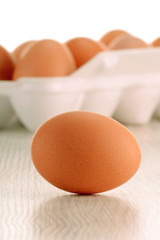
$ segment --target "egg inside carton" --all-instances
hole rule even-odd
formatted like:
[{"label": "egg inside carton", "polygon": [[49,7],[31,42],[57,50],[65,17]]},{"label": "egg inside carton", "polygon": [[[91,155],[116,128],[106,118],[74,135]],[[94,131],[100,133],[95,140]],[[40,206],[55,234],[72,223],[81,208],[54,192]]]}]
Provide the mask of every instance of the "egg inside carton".
[{"label": "egg inside carton", "polygon": [[95,112],[103,114],[107,116],[112,117],[124,124],[144,124],[150,121],[156,110],[156,115],[160,116],[159,98],[160,92],[160,48],[125,50],[106,51],[98,54],[93,58],[70,75],[62,77],[32,77],[21,78],[14,82],[4,81],[0,81],[0,95],[1,99],[0,110],[0,118],[6,116],[6,119],[0,122],[0,127],[6,127],[7,118],[9,122],[14,113],[29,131],[34,131],[44,122],[50,118],[58,114],[69,111],[82,110]]}]

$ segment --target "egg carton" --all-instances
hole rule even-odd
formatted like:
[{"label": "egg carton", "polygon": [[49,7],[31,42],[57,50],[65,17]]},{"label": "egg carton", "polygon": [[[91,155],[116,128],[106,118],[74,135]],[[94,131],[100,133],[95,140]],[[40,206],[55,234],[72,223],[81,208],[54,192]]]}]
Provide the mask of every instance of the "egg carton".
[{"label": "egg carton", "polygon": [[69,76],[61,77],[31,77],[18,79],[17,81],[0,81],[0,127],[4,128],[9,126],[18,119],[29,130],[34,132],[43,122],[54,116],[63,112],[79,110],[97,112],[113,118],[124,124],[144,124],[150,121],[154,114],[160,117],[160,48],[151,49],[123,50],[101,52]]}]

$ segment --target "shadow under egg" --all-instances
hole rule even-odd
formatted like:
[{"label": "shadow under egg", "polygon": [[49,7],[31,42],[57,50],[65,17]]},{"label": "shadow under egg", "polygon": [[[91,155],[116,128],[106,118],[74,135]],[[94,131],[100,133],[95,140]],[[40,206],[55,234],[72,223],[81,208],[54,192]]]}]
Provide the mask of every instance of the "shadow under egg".
[{"label": "shadow under egg", "polygon": [[33,219],[34,219],[33,230],[33,234],[42,238],[38,239],[81,239],[86,240],[93,239],[115,239],[115,236],[130,239],[134,236],[135,228],[138,223],[137,219],[138,215],[137,210],[132,207],[129,203],[125,201],[115,197],[104,195],[63,195],[49,200],[40,206],[34,213]]}]

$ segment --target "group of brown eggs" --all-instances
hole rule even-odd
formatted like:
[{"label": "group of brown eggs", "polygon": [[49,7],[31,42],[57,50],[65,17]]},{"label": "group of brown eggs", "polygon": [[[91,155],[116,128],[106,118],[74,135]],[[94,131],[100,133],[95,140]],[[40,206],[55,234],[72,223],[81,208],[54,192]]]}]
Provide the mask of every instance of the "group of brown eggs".
[{"label": "group of brown eggs", "polygon": [[74,38],[64,43],[61,43],[54,40],[46,39],[37,41],[35,40],[25,42],[18,46],[14,51],[10,53],[5,49],[0,45],[0,80],[15,80],[21,77],[33,77],[56,76],[64,76],[69,75],[100,52],[105,51],[109,51],[119,49],[141,48],[156,47],[160,46],[160,38],[158,38],[149,44],[138,38],[123,30],[113,30],[108,32],[98,41],[93,40],[89,38],[81,37]]}]

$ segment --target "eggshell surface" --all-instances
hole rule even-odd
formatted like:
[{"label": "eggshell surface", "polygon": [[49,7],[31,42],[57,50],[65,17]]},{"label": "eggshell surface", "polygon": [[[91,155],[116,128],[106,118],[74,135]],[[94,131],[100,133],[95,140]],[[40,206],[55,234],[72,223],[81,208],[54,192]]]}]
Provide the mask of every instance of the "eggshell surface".
[{"label": "eggshell surface", "polygon": [[130,179],[136,172],[140,164],[141,154],[139,146],[134,136],[130,133],[128,129],[116,121],[103,115],[91,112],[76,111],[60,114],[44,123],[36,132],[32,141],[31,151],[33,163],[40,174],[49,182],[55,186],[63,190],[75,193],[84,194],[90,194],[102,192],[116,188]]},{"label": "eggshell surface", "polygon": [[14,59],[10,53],[4,48],[1,45],[0,48],[0,80],[10,80],[12,79],[12,75],[15,67],[15,63]]},{"label": "eggshell surface", "polygon": [[156,38],[151,44],[151,46],[156,47],[160,47],[160,37]]},{"label": "eggshell surface", "polygon": [[57,76],[63,76],[68,75],[73,72],[76,68],[75,61],[69,49],[65,45],[53,40],[50,40],[46,39],[37,42],[31,47],[22,59],[19,59],[14,72],[13,77],[14,80],[21,77],[36,77]]},{"label": "eggshell surface", "polygon": [[108,32],[102,37],[100,41],[101,41],[107,46],[117,37],[124,34],[130,34],[123,30],[115,29],[117,30],[113,30]]},{"label": "eggshell surface", "polygon": [[76,62],[76,64],[78,68],[84,64],[92,58],[98,54],[98,53],[103,51],[106,50],[105,45],[104,45],[93,40],[88,38],[83,37],[79,37],[70,40],[66,42],[66,44],[69,48],[73,55]]},{"label": "eggshell surface", "polygon": [[132,49],[141,48],[145,48],[149,47],[147,43],[146,43],[142,40],[140,38],[134,37],[130,35],[126,34],[122,35],[121,35],[116,38],[111,42],[109,46],[108,46],[110,50],[125,49]]},{"label": "eggshell surface", "polygon": [[36,41],[32,40],[29,41],[25,42],[21,44],[15,48],[12,54],[15,56],[16,61],[18,61],[21,57],[22,56],[24,55],[22,54],[25,49],[29,49],[29,47],[33,45]]}]

